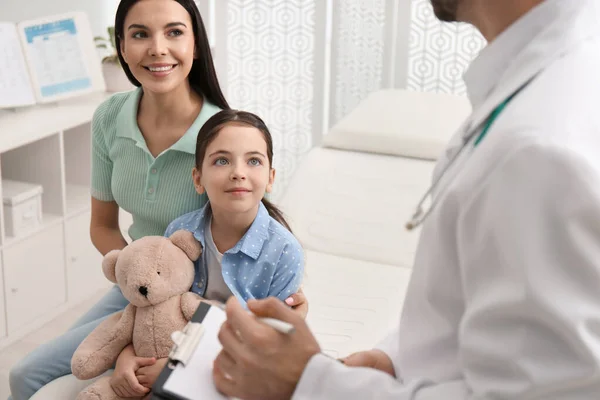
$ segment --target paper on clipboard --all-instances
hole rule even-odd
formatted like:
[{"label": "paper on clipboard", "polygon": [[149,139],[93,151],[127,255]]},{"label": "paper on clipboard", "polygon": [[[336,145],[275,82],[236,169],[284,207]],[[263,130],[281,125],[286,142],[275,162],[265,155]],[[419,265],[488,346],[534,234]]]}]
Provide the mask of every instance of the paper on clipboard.
[{"label": "paper on clipboard", "polygon": [[205,330],[202,339],[186,365],[178,364],[169,376],[163,387],[164,391],[188,400],[220,400],[228,398],[218,392],[215,387],[212,377],[213,362],[219,353],[222,347],[218,339],[218,333],[221,326],[226,320],[226,314],[221,310],[212,306],[202,322]]}]

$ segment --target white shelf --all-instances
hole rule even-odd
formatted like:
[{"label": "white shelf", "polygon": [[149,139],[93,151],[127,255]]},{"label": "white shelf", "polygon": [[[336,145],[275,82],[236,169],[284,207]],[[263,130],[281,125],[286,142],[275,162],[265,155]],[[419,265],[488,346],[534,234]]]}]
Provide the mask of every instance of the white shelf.
[{"label": "white shelf", "polygon": [[50,104],[19,108],[13,111],[5,111],[0,114],[0,153],[10,150],[86,123],[91,121],[94,111],[111,94],[102,92],[83,96]]},{"label": "white shelf", "polygon": [[72,184],[66,183],[66,214],[67,218],[80,213],[89,209],[91,202],[91,196],[89,187],[81,186],[83,185]]},{"label": "white shelf", "polygon": [[37,228],[30,231],[23,235],[14,237],[12,236],[6,235],[5,240],[2,247],[5,248],[9,247],[36,234],[57,224],[62,222],[63,218],[59,215],[47,213],[42,213],[42,224]]},{"label": "white shelf", "polygon": [[[20,339],[37,327],[50,315],[55,315],[56,311],[78,305],[106,283],[99,267],[102,257],[91,242],[89,232],[91,213],[90,179],[91,175],[91,121],[97,106],[111,94],[99,93],[67,100],[53,105],[41,105],[13,111],[0,111],[0,194],[2,190],[2,181],[6,179],[42,185],[42,226],[16,237],[6,235],[4,208],[0,207],[0,322],[0,349]],[[34,296],[44,290],[44,297],[49,299],[40,313],[39,299]],[[130,224],[125,212],[119,222],[124,232]]]}]

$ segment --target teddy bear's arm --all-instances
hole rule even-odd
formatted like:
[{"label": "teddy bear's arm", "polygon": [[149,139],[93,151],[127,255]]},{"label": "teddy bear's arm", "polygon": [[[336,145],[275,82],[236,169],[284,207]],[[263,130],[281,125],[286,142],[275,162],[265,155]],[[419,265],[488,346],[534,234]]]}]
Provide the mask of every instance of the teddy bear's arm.
[{"label": "teddy bear's arm", "polygon": [[136,310],[134,306],[128,304],[124,311],[113,314],[94,329],[79,346],[72,357],[71,366],[73,374],[79,379],[85,380],[93,378],[103,373],[113,366],[116,361],[119,354],[126,346],[132,342],[133,330]]},{"label": "teddy bear's arm", "polygon": [[184,316],[187,321],[191,320],[192,317],[198,307],[200,303],[203,299],[195,293],[191,292],[187,292],[182,295],[181,300],[181,308]]}]

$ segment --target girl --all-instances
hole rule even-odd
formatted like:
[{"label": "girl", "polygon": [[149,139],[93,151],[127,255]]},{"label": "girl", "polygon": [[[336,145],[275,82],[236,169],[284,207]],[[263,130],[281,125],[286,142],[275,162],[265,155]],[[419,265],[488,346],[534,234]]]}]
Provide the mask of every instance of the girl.
[{"label": "girl", "polygon": [[[115,94],[97,109],[92,122],[92,212],[90,232],[93,244],[103,255],[113,249],[121,249],[127,244],[120,232],[118,221],[118,209],[123,208],[133,215],[133,224],[128,233],[134,240],[147,235],[162,235],[169,222],[181,215],[201,207],[206,201],[206,196],[198,196],[186,176],[193,167],[197,133],[204,122],[220,110],[229,108],[218,83],[203,22],[193,0],[122,0],[119,4],[115,21],[117,51],[122,66],[129,79],[139,89],[129,92]],[[72,354],[84,338],[107,316],[124,308],[128,302],[116,286],[65,334],[39,347],[14,366],[8,375],[13,400],[26,400],[47,383],[69,373]],[[113,387],[124,387],[134,395],[142,395],[149,390],[140,385],[129,365],[118,360],[113,377]],[[134,358],[134,368],[154,364],[155,360]],[[292,303],[301,305],[300,312],[305,313],[307,306],[300,292]]]},{"label": "girl", "polygon": [[243,303],[252,298],[262,298],[274,296],[284,300],[299,289],[303,268],[303,250],[279,210],[263,196],[271,192],[276,172],[272,167],[273,151],[272,139],[269,131],[262,120],[254,114],[233,110],[223,110],[208,120],[198,135],[196,150],[196,165],[192,173],[195,188],[198,194],[207,194],[209,202],[200,209],[182,216],[169,225],[165,235],[169,236],[179,228],[191,231],[203,246],[204,253],[192,290],[209,300],[226,301],[229,296],[234,295]]},{"label": "girl", "polygon": [[[248,299],[274,296],[284,300],[299,289],[304,266],[302,249],[279,210],[263,197],[271,191],[276,172],[272,167],[273,147],[270,133],[262,120],[253,114],[234,110],[224,110],[211,117],[201,129],[198,135],[196,149],[196,162],[192,172],[193,182],[198,194],[208,196],[209,202],[201,208],[177,218],[167,228],[164,236],[169,236],[177,230],[184,229],[192,232],[203,248],[203,254],[196,266],[196,275],[192,290],[208,301],[214,300],[224,302],[233,294],[244,304]],[[159,359],[154,366],[138,368],[135,372],[139,384],[151,388],[168,359]]]}]

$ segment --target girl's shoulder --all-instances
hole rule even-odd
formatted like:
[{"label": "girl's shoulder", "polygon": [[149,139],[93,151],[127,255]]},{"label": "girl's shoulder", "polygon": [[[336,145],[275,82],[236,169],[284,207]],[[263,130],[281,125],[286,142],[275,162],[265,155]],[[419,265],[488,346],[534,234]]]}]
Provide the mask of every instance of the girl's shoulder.
[{"label": "girl's shoulder", "polygon": [[302,247],[299,241],[294,234],[290,231],[273,217],[269,216],[269,223],[267,228],[268,232],[268,240],[281,242],[291,248],[297,249],[301,249]]}]

